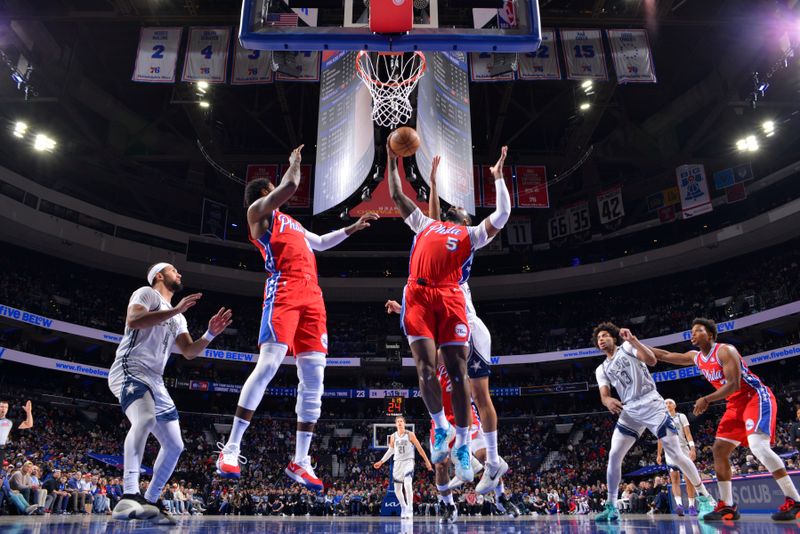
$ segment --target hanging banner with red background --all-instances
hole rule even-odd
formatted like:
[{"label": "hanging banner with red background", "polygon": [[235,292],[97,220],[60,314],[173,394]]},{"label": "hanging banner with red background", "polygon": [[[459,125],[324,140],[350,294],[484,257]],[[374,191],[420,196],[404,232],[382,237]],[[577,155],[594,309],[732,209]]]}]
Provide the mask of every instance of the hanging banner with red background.
[{"label": "hanging banner with red background", "polygon": [[546,170],[546,166],[534,166],[516,165],[516,178],[515,191],[516,205],[521,208],[549,208],[549,197]]},{"label": "hanging banner with red background", "polygon": [[[483,207],[494,208],[496,204],[496,193],[493,176],[491,170],[491,166],[485,165],[481,167],[481,171],[483,178],[482,182],[483,200]],[[509,192],[513,192],[513,182],[512,167],[509,165],[503,167],[503,175]],[[514,204],[514,199],[512,199],[512,204]]]},{"label": "hanging banner with red background", "polygon": [[[401,218],[400,213],[390,195],[388,183],[388,167],[384,171],[384,179],[380,182],[371,195],[371,199],[360,203],[349,211],[351,217],[359,217],[367,213],[375,213],[382,217],[392,217]],[[424,214],[428,214],[428,203],[418,201],[416,192],[409,181],[405,179],[405,171],[402,159],[398,159],[398,169],[400,176],[403,193],[414,201]]]}]

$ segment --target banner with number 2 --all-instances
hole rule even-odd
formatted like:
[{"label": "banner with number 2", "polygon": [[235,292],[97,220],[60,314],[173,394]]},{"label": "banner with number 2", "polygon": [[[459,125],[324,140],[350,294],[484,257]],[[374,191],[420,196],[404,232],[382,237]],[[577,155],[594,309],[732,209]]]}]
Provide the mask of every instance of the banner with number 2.
[{"label": "banner with number 2", "polygon": [[209,83],[225,83],[230,37],[230,28],[191,27],[189,34],[189,39],[182,76],[182,81],[187,82],[205,81]]},{"label": "banner with number 2", "polygon": [[143,27],[140,32],[140,39],[132,81],[140,82],[161,83],[171,83],[175,82],[176,65],[183,28],[177,27]]}]

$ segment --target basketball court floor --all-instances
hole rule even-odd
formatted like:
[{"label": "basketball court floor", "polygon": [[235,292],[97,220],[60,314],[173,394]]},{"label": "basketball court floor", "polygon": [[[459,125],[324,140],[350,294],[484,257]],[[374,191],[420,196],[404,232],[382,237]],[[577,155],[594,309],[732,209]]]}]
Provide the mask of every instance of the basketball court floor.
[{"label": "basketball court floor", "polygon": [[4,534],[57,534],[141,533],[187,533],[210,534],[234,533],[238,534],[265,533],[297,534],[302,533],[344,533],[409,534],[416,532],[439,532],[443,534],[526,533],[564,533],[587,534],[599,533],[703,534],[727,533],[758,534],[795,534],[800,532],[800,522],[775,523],[766,515],[743,515],[739,521],[705,525],[694,518],[679,518],[672,516],[625,515],[618,524],[598,525],[588,516],[549,517],[532,517],[513,520],[505,518],[460,518],[455,524],[441,525],[435,518],[425,517],[402,522],[395,518],[358,517],[354,518],[258,517],[200,516],[179,519],[177,527],[156,526],[146,522],[118,522],[102,516],[0,517],[0,531]]}]

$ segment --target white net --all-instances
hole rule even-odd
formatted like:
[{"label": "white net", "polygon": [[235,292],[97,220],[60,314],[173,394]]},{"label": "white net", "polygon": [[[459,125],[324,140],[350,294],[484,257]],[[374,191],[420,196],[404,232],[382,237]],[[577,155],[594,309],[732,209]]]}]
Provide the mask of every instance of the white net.
[{"label": "white net", "polygon": [[357,58],[357,72],[360,78],[369,89],[373,100],[372,119],[378,125],[394,129],[399,124],[403,124],[409,120],[412,114],[413,110],[409,97],[425,71],[426,64],[424,56],[421,52],[405,53],[392,53],[380,52],[372,55],[366,51],[359,51]]}]

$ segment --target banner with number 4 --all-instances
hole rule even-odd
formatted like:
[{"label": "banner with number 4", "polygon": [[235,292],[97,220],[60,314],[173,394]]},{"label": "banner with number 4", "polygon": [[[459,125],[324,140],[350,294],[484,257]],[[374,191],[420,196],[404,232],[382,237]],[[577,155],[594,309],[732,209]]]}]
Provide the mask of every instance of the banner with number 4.
[{"label": "banner with number 4", "polygon": [[181,81],[188,82],[205,81],[209,83],[224,83],[226,79],[226,74],[230,37],[230,28],[190,27],[189,38]]},{"label": "banner with number 4", "polygon": [[177,58],[183,29],[179,27],[141,27],[139,45],[132,80],[138,82],[163,83],[173,83],[175,79]]}]

